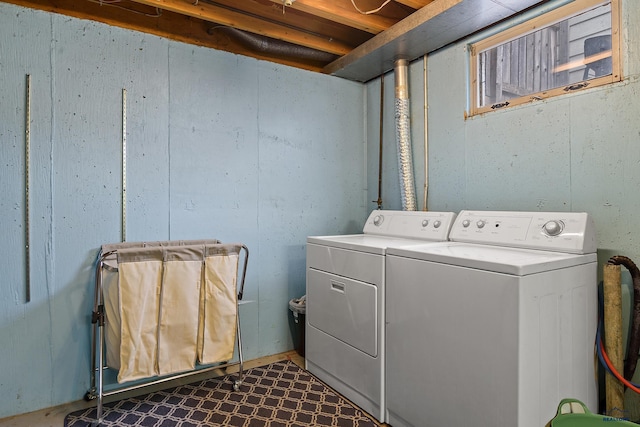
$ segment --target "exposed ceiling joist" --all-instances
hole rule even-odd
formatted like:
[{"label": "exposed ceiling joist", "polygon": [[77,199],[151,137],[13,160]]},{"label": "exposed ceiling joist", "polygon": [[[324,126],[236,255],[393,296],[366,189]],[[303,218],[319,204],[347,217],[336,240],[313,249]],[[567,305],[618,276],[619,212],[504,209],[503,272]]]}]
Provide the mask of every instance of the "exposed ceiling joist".
[{"label": "exposed ceiling joist", "polygon": [[[335,22],[373,34],[377,34],[385,30],[397,22],[397,19],[389,18],[379,15],[372,14],[367,15],[357,12],[351,4],[327,0],[296,0],[289,8],[297,10]],[[273,3],[282,5],[282,0],[271,0]]]},{"label": "exposed ceiling joist", "polygon": [[425,6],[433,1],[434,0],[398,0],[398,3],[400,3],[410,7],[414,9],[419,9]]},{"label": "exposed ceiling joist", "polygon": [[181,0],[132,0],[136,3],[143,4],[176,13],[197,18],[213,23],[251,32],[295,44],[339,55],[344,55],[350,51],[351,47],[338,41],[331,40],[284,26],[240,12],[201,1],[192,3]]},{"label": "exposed ceiling joist", "polygon": [[549,0],[237,0],[0,0],[4,2],[100,22],[211,48],[359,81],[366,81],[389,70],[398,56],[410,60],[514,14],[533,4],[542,3]]}]

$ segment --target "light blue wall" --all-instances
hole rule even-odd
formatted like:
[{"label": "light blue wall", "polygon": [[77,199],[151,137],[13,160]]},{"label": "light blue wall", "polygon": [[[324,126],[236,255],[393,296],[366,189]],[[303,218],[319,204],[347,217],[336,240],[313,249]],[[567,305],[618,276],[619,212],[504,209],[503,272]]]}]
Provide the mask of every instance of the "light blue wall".
[{"label": "light blue wall", "polygon": [[[623,0],[622,39],[624,82],[464,119],[467,102],[467,50],[465,41],[444,48],[428,56],[428,96],[429,210],[453,210],[472,209],[551,211],[586,211],[594,216],[598,236],[599,260],[602,265],[613,254],[627,255],[640,264],[640,196],[640,80],[640,3]],[[384,182],[386,208],[400,208],[393,128],[393,73],[385,78],[385,143]],[[418,173],[424,169],[423,118],[422,59],[410,65],[412,108],[412,136],[414,151],[414,170]],[[380,79],[367,83],[368,132],[378,132]],[[370,136],[368,163],[368,201],[376,199],[378,148]],[[417,195],[421,190],[422,181],[416,176]]]},{"label": "light blue wall", "polygon": [[[121,94],[128,89],[127,240],[215,238],[246,243],[252,252],[242,315],[244,344],[248,359],[291,349],[287,301],[304,292],[305,236],[358,232],[368,212],[376,206],[378,179],[380,79],[361,84],[183,44],[86,21],[0,4],[0,229],[0,272],[0,418],[82,398],[88,386],[90,322],[93,294],[93,265],[100,244],[120,241],[121,185]],[[640,5],[624,1],[623,52],[625,82],[466,119],[466,53],[464,41],[428,55],[429,210],[458,211],[462,209],[585,210],[595,215],[601,264],[612,254],[625,254],[640,263],[640,224],[635,213],[639,211],[640,165]],[[393,72],[384,81],[382,199],[385,210],[401,208],[395,140]],[[26,74],[32,74],[31,181],[31,302],[25,304],[24,207],[24,111]],[[410,64],[411,116],[416,193],[421,209],[424,177],[423,59]]]},{"label": "light blue wall", "polygon": [[[214,238],[245,243],[251,252],[244,304],[241,310],[245,354],[248,359],[292,349],[287,301],[305,293],[305,244],[307,235],[359,232],[369,210],[366,200],[365,90],[362,84],[176,42],[87,21],[1,4],[0,9],[0,220],[0,273],[0,418],[80,399],[89,386],[90,318],[94,296],[93,269],[100,244],[121,241],[121,126],[122,88],[127,89],[127,241]],[[32,75],[31,144],[31,302],[25,303],[25,75]]]}]

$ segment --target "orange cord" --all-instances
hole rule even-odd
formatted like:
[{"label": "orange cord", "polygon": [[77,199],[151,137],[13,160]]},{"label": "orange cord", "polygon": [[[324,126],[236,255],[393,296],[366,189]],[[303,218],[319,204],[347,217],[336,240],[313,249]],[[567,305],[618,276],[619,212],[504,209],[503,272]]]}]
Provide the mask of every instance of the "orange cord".
[{"label": "orange cord", "polygon": [[609,368],[610,372],[620,381],[626,386],[635,392],[640,394],[640,389],[635,386],[624,378],[615,368],[612,364],[607,355],[601,340],[599,344],[601,353],[605,362]]}]

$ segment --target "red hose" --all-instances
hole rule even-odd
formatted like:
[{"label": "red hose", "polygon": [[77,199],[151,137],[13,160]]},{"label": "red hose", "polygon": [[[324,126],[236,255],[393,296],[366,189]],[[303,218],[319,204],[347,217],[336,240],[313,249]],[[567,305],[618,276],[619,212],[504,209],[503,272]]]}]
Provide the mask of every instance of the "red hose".
[{"label": "red hose", "polygon": [[607,354],[601,340],[598,344],[600,348],[601,353],[611,373],[620,381],[626,386],[635,392],[640,394],[640,389],[635,386],[630,382],[625,379],[615,368],[612,364]]}]

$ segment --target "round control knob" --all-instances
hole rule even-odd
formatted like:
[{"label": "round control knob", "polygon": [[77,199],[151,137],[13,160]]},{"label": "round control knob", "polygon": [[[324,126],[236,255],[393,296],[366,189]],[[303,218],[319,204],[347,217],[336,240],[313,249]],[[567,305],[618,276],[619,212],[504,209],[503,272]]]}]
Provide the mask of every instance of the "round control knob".
[{"label": "round control knob", "polygon": [[564,225],[561,221],[554,220],[546,222],[543,226],[543,232],[549,236],[557,236],[563,231]]},{"label": "round control knob", "polygon": [[487,223],[483,220],[478,220],[476,224],[478,228],[483,228],[485,225]]},{"label": "round control knob", "polygon": [[380,226],[383,222],[384,220],[384,216],[382,215],[376,215],[373,220],[374,225],[376,226]]},{"label": "round control knob", "polygon": [[470,223],[470,221],[468,220],[463,220],[462,225],[465,228],[469,227]]},{"label": "round control knob", "polygon": [[425,219],[422,222],[422,227],[427,227],[429,223],[429,220]]},{"label": "round control knob", "polygon": [[441,225],[441,221],[439,220],[435,220],[433,226],[434,224],[434,228],[439,228]]}]

